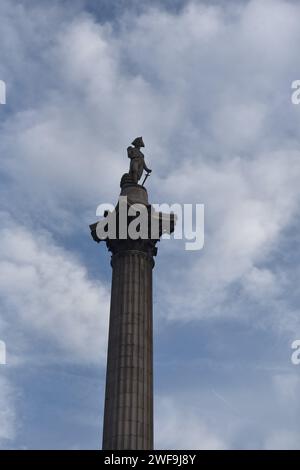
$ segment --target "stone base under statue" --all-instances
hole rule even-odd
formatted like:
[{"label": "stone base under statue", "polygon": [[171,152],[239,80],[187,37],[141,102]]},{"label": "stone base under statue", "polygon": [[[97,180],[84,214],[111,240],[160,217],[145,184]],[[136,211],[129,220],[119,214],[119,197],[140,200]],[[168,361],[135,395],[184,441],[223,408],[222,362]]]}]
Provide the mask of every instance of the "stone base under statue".
[{"label": "stone base under statue", "polygon": [[138,184],[130,183],[123,185],[121,191],[120,196],[126,196],[129,205],[136,204],[136,203],[141,204],[148,206],[149,204],[148,200],[148,196],[146,188]]}]

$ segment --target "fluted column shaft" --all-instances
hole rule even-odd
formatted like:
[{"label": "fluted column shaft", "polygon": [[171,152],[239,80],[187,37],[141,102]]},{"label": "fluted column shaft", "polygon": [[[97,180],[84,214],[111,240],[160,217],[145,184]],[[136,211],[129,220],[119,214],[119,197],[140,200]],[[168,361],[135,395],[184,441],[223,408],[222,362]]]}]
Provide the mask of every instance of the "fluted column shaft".
[{"label": "fluted column shaft", "polygon": [[137,250],[130,250],[112,254],[112,284],[106,383],[104,415],[103,440],[103,449],[107,450],[140,449],[153,449],[153,343],[152,320],[152,281],[153,257],[148,253]]}]

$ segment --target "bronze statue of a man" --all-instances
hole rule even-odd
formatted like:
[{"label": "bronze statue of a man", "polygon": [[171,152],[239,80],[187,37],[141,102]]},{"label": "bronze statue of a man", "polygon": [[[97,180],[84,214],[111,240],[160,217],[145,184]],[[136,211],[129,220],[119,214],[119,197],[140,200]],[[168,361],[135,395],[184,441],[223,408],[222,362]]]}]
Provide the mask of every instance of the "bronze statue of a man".
[{"label": "bronze statue of a man", "polygon": [[143,153],[141,152],[140,148],[145,146],[142,137],[137,137],[132,143],[133,147],[129,146],[127,149],[128,158],[130,158],[130,164],[129,175],[133,182],[137,184],[142,176],[144,170],[149,174],[152,170],[148,168],[145,162]]}]

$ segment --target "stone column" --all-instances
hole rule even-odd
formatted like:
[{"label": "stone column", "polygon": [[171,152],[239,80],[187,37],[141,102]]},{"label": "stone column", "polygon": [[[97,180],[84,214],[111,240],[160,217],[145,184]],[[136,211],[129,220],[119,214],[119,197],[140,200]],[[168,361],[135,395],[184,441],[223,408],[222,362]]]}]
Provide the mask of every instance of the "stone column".
[{"label": "stone column", "polygon": [[103,448],[108,450],[115,449],[121,450],[126,449],[153,449],[153,344],[152,321],[152,269],[154,264],[152,255],[147,248],[147,243],[138,244],[137,249],[125,249],[115,252],[112,257],[112,285],[106,384],[103,436]]},{"label": "stone column", "polygon": [[[146,209],[146,216],[148,235],[144,238],[132,239],[127,232],[125,239],[120,234],[120,224],[118,216],[122,209],[120,205],[120,197],[114,213],[105,213],[105,219],[100,222],[90,225],[92,237],[96,242],[105,241],[108,249],[112,254],[112,284],[105,399],[103,435],[103,450],[153,450],[153,338],[152,315],[152,270],[154,266],[154,257],[157,253],[156,244],[163,233],[173,231],[176,218],[173,214],[163,214],[155,211],[149,203],[146,188],[137,184],[123,184],[120,196],[126,197],[126,212],[135,203],[142,204]],[[117,216],[117,228],[115,238],[99,230],[99,223],[103,228],[112,214]],[[150,229],[154,221],[158,224],[158,231],[153,236]],[[125,220],[128,225],[135,218],[129,215]],[[165,221],[170,221],[165,230]]]}]

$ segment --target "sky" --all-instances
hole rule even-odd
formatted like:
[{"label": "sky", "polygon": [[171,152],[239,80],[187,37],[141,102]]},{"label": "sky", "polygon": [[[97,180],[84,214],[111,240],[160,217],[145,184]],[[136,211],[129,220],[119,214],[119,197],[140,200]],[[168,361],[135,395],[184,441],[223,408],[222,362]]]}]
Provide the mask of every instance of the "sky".
[{"label": "sky", "polygon": [[291,103],[291,82],[299,79],[300,3],[292,0],[198,1],[21,0],[0,0],[0,78],[7,86],[6,104],[0,107],[0,340],[6,343],[7,365],[0,365],[0,449],[100,449],[101,441],[111,275],[110,256],[104,245],[93,243],[87,226],[96,221],[97,204],[117,202],[120,176],[129,169],[126,148],[136,136],[144,136],[146,164],[154,171],[146,184],[152,203],[205,204],[205,245],[201,251],[185,251],[183,240],[161,240],[154,270],[154,340],[155,448],[160,449],[300,449],[300,367],[291,363],[291,343],[300,338],[299,242],[300,172],[300,107]]}]

